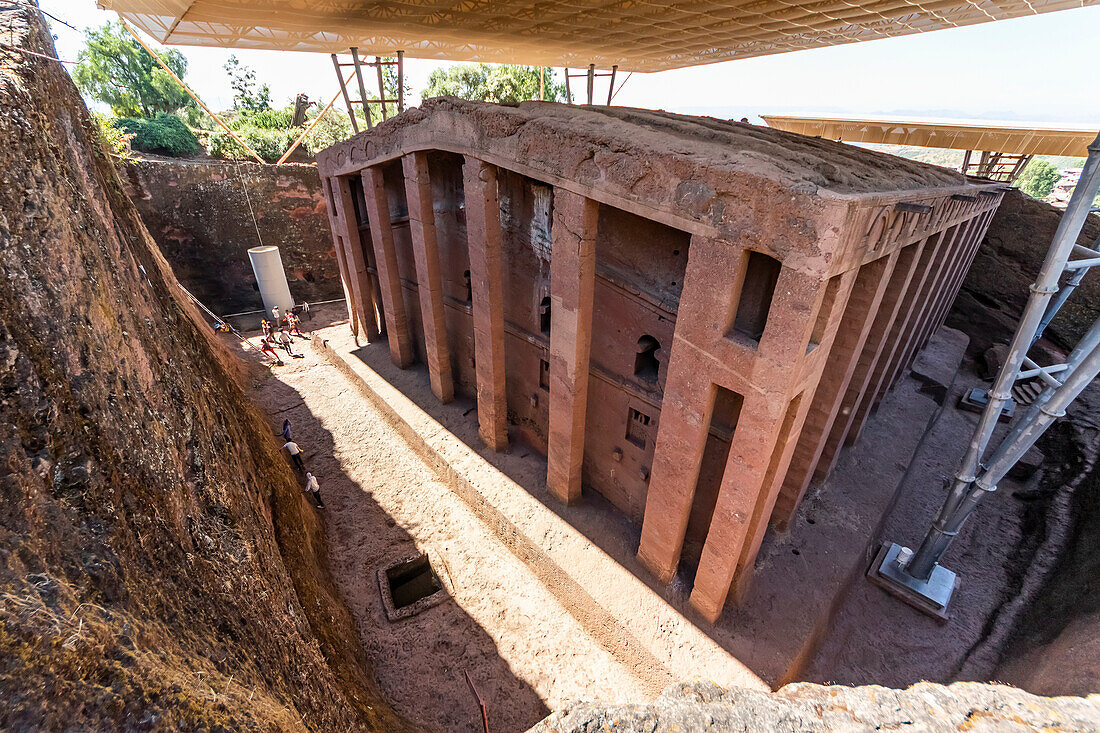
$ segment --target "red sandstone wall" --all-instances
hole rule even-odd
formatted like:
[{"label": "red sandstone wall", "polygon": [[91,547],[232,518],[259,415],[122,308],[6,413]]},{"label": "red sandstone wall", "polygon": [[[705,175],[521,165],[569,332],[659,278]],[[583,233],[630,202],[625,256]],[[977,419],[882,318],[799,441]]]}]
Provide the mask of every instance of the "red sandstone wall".
[{"label": "red sandstone wall", "polygon": [[246,250],[259,244],[242,183],[243,178],[264,245],[279,246],[292,293],[297,300],[319,301],[343,297],[319,177],[313,164],[257,165],[232,163],[135,160],[120,166],[130,194],[149,229],[182,283],[217,313],[234,313],[262,307]]}]

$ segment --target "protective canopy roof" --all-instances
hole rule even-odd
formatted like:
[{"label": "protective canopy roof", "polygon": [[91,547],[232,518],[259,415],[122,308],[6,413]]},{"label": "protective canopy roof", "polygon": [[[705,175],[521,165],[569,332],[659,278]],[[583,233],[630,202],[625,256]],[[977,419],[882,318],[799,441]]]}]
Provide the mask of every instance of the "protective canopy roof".
[{"label": "protective canopy roof", "polygon": [[995,123],[972,121],[911,121],[865,118],[835,118],[761,115],[770,127],[790,132],[853,143],[870,143],[1036,155],[1087,157],[1087,145],[1097,138],[1097,128],[1077,127],[1054,128],[1025,123]]},{"label": "protective canopy roof", "polygon": [[546,0],[542,2],[495,0],[97,0],[101,8],[113,10],[160,41],[170,44],[340,53],[355,45],[363,54],[390,55],[401,49],[409,57],[563,66],[619,67],[624,70],[654,71],[916,33],[1097,4],[1100,0],[826,0],[811,2],[783,0],[679,0]]}]

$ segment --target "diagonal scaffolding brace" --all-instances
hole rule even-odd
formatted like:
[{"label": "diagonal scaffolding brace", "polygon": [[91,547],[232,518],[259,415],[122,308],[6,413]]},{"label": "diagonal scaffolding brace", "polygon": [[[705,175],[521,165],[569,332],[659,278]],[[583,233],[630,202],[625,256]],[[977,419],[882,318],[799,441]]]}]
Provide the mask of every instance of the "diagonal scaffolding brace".
[{"label": "diagonal scaffolding brace", "polygon": [[[1099,253],[1076,244],[1100,186],[1100,133],[1088,149],[1088,159],[1038,275],[1007,355],[943,506],[915,553],[893,542],[884,546],[869,573],[871,580],[920,609],[944,619],[957,582],[957,574],[939,564],[943,555],[981,500],[993,491],[1012,467],[1100,372],[1100,321],[1099,317],[1062,365],[1042,367],[1026,355],[1088,268],[1100,264]],[[1003,407],[1011,400],[1011,388],[1018,379],[1039,376],[1046,388],[1018,419],[987,460],[983,460]],[[1059,282],[1064,273],[1073,273],[1060,296]]]},{"label": "diagonal scaffolding brace", "polygon": [[[359,121],[355,113],[355,104],[362,107],[367,129],[371,129],[373,125],[370,106],[374,104],[379,104],[382,120],[388,119],[387,104],[396,104],[398,113],[403,112],[405,107],[404,90],[404,50],[397,51],[396,60],[387,60],[377,56],[371,62],[361,59],[357,47],[350,47],[352,62],[341,62],[339,56],[333,52],[331,57],[354,133],[360,133]],[[397,66],[398,92],[396,97],[390,98],[386,97],[383,68],[389,66]],[[376,99],[368,96],[364,74],[364,68],[374,67],[376,71],[378,94]],[[343,68],[353,67],[360,98],[354,99],[348,91],[349,78],[345,80]]]}]

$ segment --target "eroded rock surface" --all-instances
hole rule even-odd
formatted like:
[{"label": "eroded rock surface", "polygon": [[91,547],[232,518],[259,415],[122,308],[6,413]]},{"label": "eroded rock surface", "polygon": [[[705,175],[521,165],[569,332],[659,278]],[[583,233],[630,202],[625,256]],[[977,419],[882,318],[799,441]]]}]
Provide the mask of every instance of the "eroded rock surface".
[{"label": "eroded rock surface", "polygon": [[[324,565],[320,522],[303,498],[266,422],[249,403],[232,373],[240,368],[180,298],[178,286],[99,145],[80,97],[59,64],[4,47],[0,52],[0,382],[0,700],[0,728],[7,730],[390,730],[403,727],[374,688],[349,615],[336,596]],[[39,54],[56,55],[34,6],[0,6],[6,41]]]},{"label": "eroded rock surface", "polygon": [[278,246],[292,293],[296,300],[313,302],[343,297],[328,224],[323,193],[316,167],[311,164],[262,165],[245,162],[156,160],[130,160],[119,164],[123,180],[150,233],[181,282],[215,312],[224,315],[263,307],[246,251],[260,244]]},{"label": "eroded rock surface", "polygon": [[1009,687],[971,683],[957,683],[947,686],[923,682],[901,691],[877,686],[857,687],[826,686],[804,683],[790,684],[773,693],[723,688],[709,682],[692,682],[672,686],[650,705],[617,705],[578,703],[552,715],[532,729],[530,733],[587,733],[597,731],[652,733],[671,731],[795,731],[802,732],[896,730],[919,731],[995,731],[1053,729],[1061,731],[1095,731],[1100,717],[1099,698],[1043,698]]}]

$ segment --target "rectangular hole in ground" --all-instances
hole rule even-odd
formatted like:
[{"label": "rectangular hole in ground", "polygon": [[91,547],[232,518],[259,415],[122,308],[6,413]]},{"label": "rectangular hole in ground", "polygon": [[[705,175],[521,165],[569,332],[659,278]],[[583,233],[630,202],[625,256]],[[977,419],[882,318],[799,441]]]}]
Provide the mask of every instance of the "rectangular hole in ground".
[{"label": "rectangular hole in ground", "polygon": [[432,568],[427,555],[420,556],[385,571],[395,610],[408,606],[441,590],[442,584]]}]

